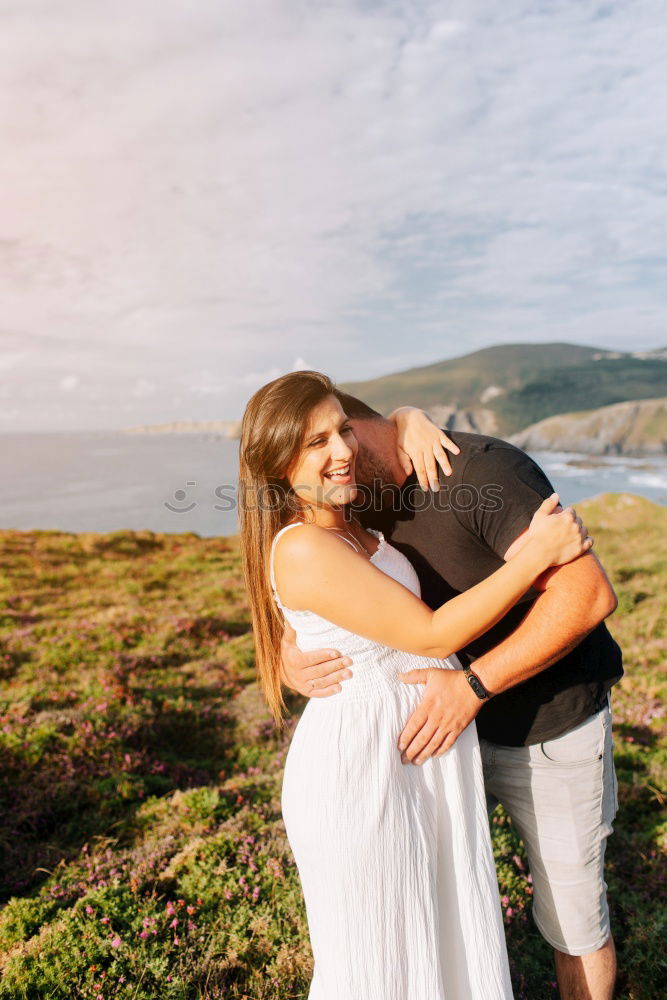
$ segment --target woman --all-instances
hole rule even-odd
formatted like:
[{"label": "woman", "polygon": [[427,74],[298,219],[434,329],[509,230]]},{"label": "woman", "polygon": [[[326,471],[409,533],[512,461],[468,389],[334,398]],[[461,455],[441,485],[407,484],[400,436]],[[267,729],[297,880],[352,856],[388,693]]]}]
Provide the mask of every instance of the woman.
[{"label": "woman", "polygon": [[274,717],[280,722],[283,708],[279,677],[279,645],[285,619],[294,627],[302,650],[331,646],[354,659],[355,671],[335,699],[310,699],[295,730],[286,761],[282,798],[283,818],[302,882],[315,965],[309,1000],[506,1000],[512,996],[475,726],[468,727],[452,749],[417,766],[403,766],[393,739],[420,700],[420,687],[399,683],[397,673],[417,668],[460,669],[454,652],[495,624],[547,568],[580,556],[593,544],[572,511],[551,514],[558,498],[545,501],[533,520],[525,547],[499,571],[434,612],[419,600],[419,581],[409,561],[375,532],[368,532],[346,514],[355,494],[355,458],[358,446],[328,377],[315,372],[297,372],[275,380],[256,392],[245,410],[241,441],[241,479],[246,491],[240,514],[244,569],[255,631],[259,677]]}]

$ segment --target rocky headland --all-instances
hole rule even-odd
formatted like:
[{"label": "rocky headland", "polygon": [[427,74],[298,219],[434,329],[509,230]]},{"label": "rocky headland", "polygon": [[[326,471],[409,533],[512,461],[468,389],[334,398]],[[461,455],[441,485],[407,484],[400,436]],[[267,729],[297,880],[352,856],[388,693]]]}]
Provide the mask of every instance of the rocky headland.
[{"label": "rocky headland", "polygon": [[589,411],[575,412],[554,416],[538,422],[511,436],[508,440],[527,451],[551,451],[578,452],[589,455],[606,456],[622,455],[629,456],[667,456],[667,398],[662,398],[623,402]]}]

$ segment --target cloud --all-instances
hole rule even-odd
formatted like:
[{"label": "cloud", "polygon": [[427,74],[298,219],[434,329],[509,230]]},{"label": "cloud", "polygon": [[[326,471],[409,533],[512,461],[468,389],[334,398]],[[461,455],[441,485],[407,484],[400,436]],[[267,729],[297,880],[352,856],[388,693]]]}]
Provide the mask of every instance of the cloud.
[{"label": "cloud", "polygon": [[[94,10],[82,0],[30,0],[3,13],[6,45],[0,65],[0,87],[18,96],[2,110],[4,188],[10,190],[0,230],[0,284],[8,354],[25,352],[12,365],[11,399],[25,419],[140,422],[189,414],[234,417],[259,379],[275,377],[301,358],[340,379],[371,376],[508,340],[573,340],[610,346],[656,346],[665,340],[664,269],[666,123],[657,106],[667,86],[664,17],[658,0],[637,3],[496,4],[489,0],[306,4],[299,0],[129,2]],[[83,373],[75,411],[65,418],[53,386],[74,370]],[[186,414],[167,412],[177,397]]]},{"label": "cloud", "polygon": [[25,360],[27,356],[26,352],[18,351],[6,351],[0,354],[0,371],[9,371],[18,366]]},{"label": "cloud", "polygon": [[133,397],[142,398],[153,397],[157,390],[157,387],[155,383],[145,378],[140,378],[135,381],[132,390]]}]

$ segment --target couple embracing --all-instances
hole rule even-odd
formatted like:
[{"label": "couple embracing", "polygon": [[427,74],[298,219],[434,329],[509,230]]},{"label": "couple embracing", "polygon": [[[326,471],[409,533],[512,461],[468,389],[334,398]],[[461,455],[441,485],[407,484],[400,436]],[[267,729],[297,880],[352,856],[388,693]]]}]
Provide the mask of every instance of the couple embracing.
[{"label": "couple embracing", "polygon": [[[500,801],[524,840],[534,885],[534,921],[554,950],[561,996],[570,1000],[610,1000],[616,971],[603,872],[605,845],[617,807],[608,691],[622,673],[620,651],[602,623],[617,602],[581,520],[572,509],[562,510],[546,476],[526,454],[501,440],[474,434],[445,435],[420,412],[405,407],[387,420],[316,372],[297,372],[276,379],[253,395],[242,424],[240,476],[248,502],[241,505],[241,542],[262,687],[275,720],[282,721],[282,682],[309,697],[287,754],[282,793],[283,817],[303,888],[315,967],[308,1000],[508,1000],[512,993],[487,812]],[[437,484],[436,460],[449,476],[448,490]]]}]

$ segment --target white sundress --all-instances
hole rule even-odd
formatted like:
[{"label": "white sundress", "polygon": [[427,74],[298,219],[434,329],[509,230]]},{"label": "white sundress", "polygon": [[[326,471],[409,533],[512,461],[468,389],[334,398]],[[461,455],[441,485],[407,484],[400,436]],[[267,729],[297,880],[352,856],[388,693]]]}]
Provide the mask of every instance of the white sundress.
[{"label": "white sundress", "polygon": [[[282,791],[282,812],[287,834],[302,883],[315,968],[307,1000],[512,1000],[512,991],[484,791],[482,767],[475,724],[468,726],[450,751],[421,765],[402,764],[397,738],[423,693],[424,686],[400,683],[397,673],[420,668],[460,669],[458,658],[434,659],[401,652],[345,630],[314,613],[284,608],[276,591],[272,559],[277,538],[296,523],[279,530],[271,547],[270,574],[276,602],[296,632],[299,649],[333,648],[352,659],[352,677],[342,682],[342,691],[327,698],[310,698],[296,727],[286,759]],[[421,587],[410,561],[375,532],[381,543],[370,561],[419,596]]]}]

